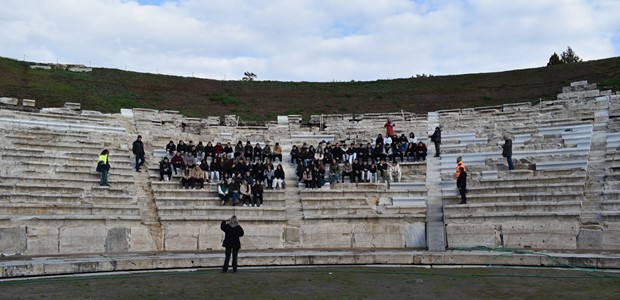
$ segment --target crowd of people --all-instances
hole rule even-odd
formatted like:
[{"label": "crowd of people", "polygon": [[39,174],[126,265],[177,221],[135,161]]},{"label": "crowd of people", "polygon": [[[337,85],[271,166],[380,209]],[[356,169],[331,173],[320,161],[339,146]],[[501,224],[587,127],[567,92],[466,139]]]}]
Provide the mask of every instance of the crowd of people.
[{"label": "crowd of people", "polygon": [[296,175],[299,182],[303,182],[306,189],[318,189],[328,182],[331,184],[343,182],[348,178],[351,183],[364,182],[372,182],[372,183],[401,181],[402,173],[398,160],[403,161],[426,161],[427,147],[422,141],[418,141],[413,132],[408,136],[403,135],[399,136],[386,135],[385,137],[380,134],[371,142],[355,144],[356,143],[346,144],[334,143],[322,141],[316,146],[305,143],[301,146],[293,145],[290,154],[291,162],[296,168]]},{"label": "crowd of people", "polygon": [[[194,144],[192,140],[187,143],[181,140],[176,144],[171,140],[166,146],[167,156],[163,157],[159,164],[160,181],[171,180],[173,174],[181,174],[180,187],[187,189],[202,189],[206,183],[217,183],[221,206],[231,201],[233,206],[240,204],[244,206],[263,206],[263,190],[268,189],[285,189],[285,175],[281,164],[282,160],[282,148],[278,142],[272,147],[266,142],[263,147],[259,142],[253,145],[248,141],[245,145],[240,141],[233,147],[230,142],[223,146],[219,141],[214,145],[210,142],[205,145],[201,142]],[[277,161],[281,162],[276,165]]]}]

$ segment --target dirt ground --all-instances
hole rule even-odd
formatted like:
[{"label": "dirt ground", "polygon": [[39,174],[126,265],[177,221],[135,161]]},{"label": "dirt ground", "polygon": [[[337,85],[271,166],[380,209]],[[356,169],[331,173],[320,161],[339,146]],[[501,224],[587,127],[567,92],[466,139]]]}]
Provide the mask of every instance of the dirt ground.
[{"label": "dirt ground", "polygon": [[436,269],[404,267],[356,267],[339,266],[335,267],[281,268],[240,268],[239,272],[222,274],[218,269],[172,272],[156,272],[116,275],[101,275],[70,277],[62,277],[0,282],[0,298],[5,299],[391,299],[606,299],[620,299],[620,273],[589,272],[584,271],[523,268],[480,268]]}]

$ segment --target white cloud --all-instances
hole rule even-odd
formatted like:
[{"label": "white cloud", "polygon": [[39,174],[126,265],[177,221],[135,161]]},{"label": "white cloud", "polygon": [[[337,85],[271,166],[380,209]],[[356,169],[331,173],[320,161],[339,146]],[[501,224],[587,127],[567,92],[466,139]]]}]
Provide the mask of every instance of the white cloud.
[{"label": "white cloud", "polygon": [[565,1],[544,0],[518,1],[483,0],[439,1],[375,0],[280,0],[260,1],[238,0],[212,0],[146,1],[156,5],[141,5],[134,1],[124,0],[57,1],[7,0],[0,11],[0,56],[36,61],[91,64],[96,66],[189,76],[193,75],[217,79],[240,79],[245,71],[255,72],[260,80],[305,81],[362,80],[409,77],[418,74],[452,74],[497,71],[543,66],[553,52],[563,52],[569,44],[585,61],[620,55],[620,21],[615,14],[620,10],[620,1],[569,0]]}]

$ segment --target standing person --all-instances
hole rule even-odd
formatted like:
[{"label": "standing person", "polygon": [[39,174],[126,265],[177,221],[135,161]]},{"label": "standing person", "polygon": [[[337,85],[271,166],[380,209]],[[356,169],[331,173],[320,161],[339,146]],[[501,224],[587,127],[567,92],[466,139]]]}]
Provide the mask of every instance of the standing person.
[{"label": "standing person", "polygon": [[440,127],[436,127],[434,132],[430,137],[435,146],[435,157],[439,157],[440,155],[441,134],[441,129]]},{"label": "standing person", "polygon": [[224,240],[222,246],[225,247],[225,259],[222,271],[224,273],[228,271],[231,253],[232,253],[232,264],[233,272],[237,272],[237,261],[238,253],[241,247],[239,238],[244,236],[244,230],[238,223],[237,217],[234,214],[230,219],[222,222],[220,228],[225,234]]},{"label": "standing person", "polygon": [[460,195],[461,197],[461,201],[457,204],[465,204],[467,203],[466,194],[467,193],[466,184],[467,173],[464,167],[460,167],[459,170],[459,174],[457,180],[457,187],[459,190]]},{"label": "standing person", "polygon": [[135,156],[135,168],[136,172],[140,172],[140,168],[144,163],[145,159],[145,155],[144,146],[142,140],[142,136],[138,134],[136,142],[134,140],[132,147],[132,151]]},{"label": "standing person", "polygon": [[456,164],[457,164],[455,173],[455,177],[457,180],[459,176],[461,171],[459,170],[463,169],[467,169],[463,161],[461,156],[458,156],[456,160]]},{"label": "standing person", "polygon": [[100,182],[100,186],[106,186],[111,187],[108,183],[108,173],[110,168],[109,159],[109,151],[105,148],[100,154],[99,158],[98,156],[98,161],[96,171],[100,173],[101,173]]},{"label": "standing person", "polygon": [[503,136],[503,138],[505,142],[502,146],[503,151],[502,152],[502,157],[506,157],[508,165],[508,170],[514,170],[514,168],[512,158],[512,140],[506,132]]},{"label": "standing person", "polygon": [[384,126],[386,129],[386,136],[389,137],[390,137],[394,136],[394,129],[395,123],[389,118],[388,117],[386,124],[385,122]]}]

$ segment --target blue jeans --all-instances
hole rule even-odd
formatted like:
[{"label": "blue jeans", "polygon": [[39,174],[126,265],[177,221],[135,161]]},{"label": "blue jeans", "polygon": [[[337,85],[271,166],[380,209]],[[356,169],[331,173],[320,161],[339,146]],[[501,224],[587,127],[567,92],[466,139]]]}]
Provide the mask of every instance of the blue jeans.
[{"label": "blue jeans", "polygon": [[330,172],[329,177],[330,184],[332,184],[336,181],[340,181],[340,175],[338,174],[331,174]]},{"label": "blue jeans", "polygon": [[143,164],[145,160],[145,156],[143,155],[136,155],[135,158],[135,168],[137,172]]},{"label": "blue jeans", "polygon": [[100,185],[103,186],[108,185],[108,170],[103,170],[99,173],[101,173],[100,181]]},{"label": "blue jeans", "polygon": [[508,165],[508,169],[510,170],[514,170],[514,168],[512,158],[511,156],[507,157],[506,157]]}]

